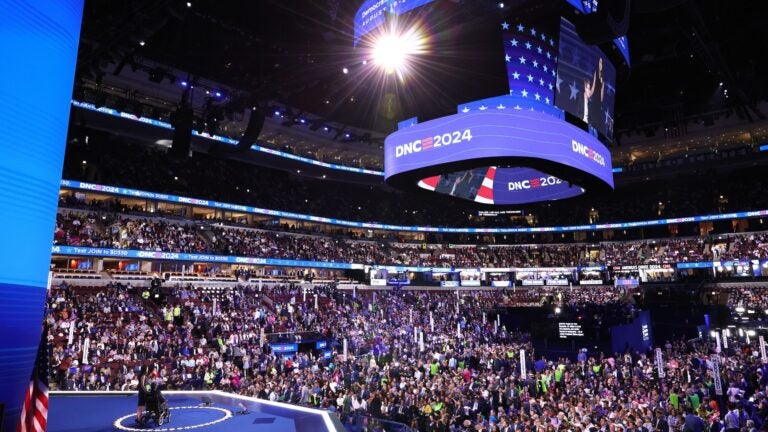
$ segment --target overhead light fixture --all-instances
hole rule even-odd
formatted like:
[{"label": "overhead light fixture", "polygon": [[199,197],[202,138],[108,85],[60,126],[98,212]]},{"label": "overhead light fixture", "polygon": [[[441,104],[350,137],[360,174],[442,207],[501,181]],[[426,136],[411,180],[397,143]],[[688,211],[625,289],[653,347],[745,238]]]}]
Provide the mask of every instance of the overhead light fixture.
[{"label": "overhead light fixture", "polygon": [[418,27],[413,27],[406,31],[401,31],[393,25],[388,32],[381,35],[373,41],[372,56],[374,64],[378,65],[388,74],[397,74],[401,79],[407,71],[410,62],[413,56],[424,52],[425,40]]}]

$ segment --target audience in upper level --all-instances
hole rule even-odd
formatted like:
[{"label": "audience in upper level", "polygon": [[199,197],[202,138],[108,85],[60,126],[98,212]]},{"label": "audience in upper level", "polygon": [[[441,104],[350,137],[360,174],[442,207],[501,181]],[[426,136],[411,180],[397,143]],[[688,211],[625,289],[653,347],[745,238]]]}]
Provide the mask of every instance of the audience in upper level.
[{"label": "audience in upper level", "polygon": [[429,245],[349,239],[318,235],[310,235],[215,225],[211,226],[180,220],[123,217],[112,213],[87,213],[61,210],[57,216],[57,223],[54,234],[54,244],[154,251],[196,253],[348,263],[467,268],[480,267],[544,267],[596,265],[671,264],[681,262],[768,259],[768,234],[763,232],[721,236],[580,244],[518,245]]}]

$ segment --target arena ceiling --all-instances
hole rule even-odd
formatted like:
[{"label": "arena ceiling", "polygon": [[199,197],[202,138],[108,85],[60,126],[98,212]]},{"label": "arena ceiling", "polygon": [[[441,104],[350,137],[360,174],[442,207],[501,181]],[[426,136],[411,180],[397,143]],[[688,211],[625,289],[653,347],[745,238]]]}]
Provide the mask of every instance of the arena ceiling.
[{"label": "arena ceiling", "polygon": [[[362,1],[322,0],[239,0],[223,2],[212,0],[146,0],[131,2],[106,2],[91,0],[86,2],[78,64],[79,77],[115,72],[108,67],[125,59],[129,64],[148,60],[167,64],[179,70],[225,84],[230,90],[231,100],[244,106],[261,101],[277,100],[330,121],[383,132],[392,130],[397,120],[417,116],[428,119],[454,112],[457,103],[505,93],[506,80],[499,35],[488,23],[498,21],[526,0],[506,1],[506,10],[499,10],[497,0],[437,0],[427,8],[431,49],[416,78],[404,81],[368,79],[362,72],[363,49],[352,49],[352,17]],[[632,64],[631,73],[620,81],[617,105],[617,131],[632,130],[653,122],[672,122],[730,107],[736,114],[751,119],[763,118],[755,105],[766,97],[763,77],[766,71],[760,2],[723,2],[715,0],[634,0],[632,8],[629,36]]]}]

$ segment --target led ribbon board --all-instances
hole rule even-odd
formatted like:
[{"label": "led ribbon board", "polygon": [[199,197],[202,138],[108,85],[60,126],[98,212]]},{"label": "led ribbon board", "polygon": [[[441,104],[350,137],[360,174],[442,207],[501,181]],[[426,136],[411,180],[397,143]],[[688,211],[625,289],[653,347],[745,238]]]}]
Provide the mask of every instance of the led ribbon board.
[{"label": "led ribbon board", "polygon": [[433,1],[434,0],[366,0],[355,15],[354,24],[354,45],[356,46],[360,40],[362,38],[373,30],[385,23],[387,14],[395,16],[404,14],[410,11]]},{"label": "led ribbon board", "polygon": [[[426,188],[488,204],[517,204],[574,197],[588,190],[614,188],[610,152],[598,139],[573,125],[543,113],[523,110],[506,109],[501,110],[461,113],[418,124],[391,134],[385,141],[385,180],[394,186],[408,190],[418,190],[419,185]],[[433,183],[436,175],[453,183],[448,186]],[[478,180],[483,169],[486,175]]]}]

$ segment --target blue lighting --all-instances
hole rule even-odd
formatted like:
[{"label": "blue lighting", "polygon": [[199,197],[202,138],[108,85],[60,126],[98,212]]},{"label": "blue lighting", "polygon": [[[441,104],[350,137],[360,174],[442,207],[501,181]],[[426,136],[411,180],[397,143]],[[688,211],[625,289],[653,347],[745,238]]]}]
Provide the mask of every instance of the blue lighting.
[{"label": "blue lighting", "polygon": [[301,119],[298,121],[302,124],[305,124],[306,123],[305,119],[301,118],[303,119]]},{"label": "blue lighting", "polygon": [[[545,227],[512,227],[490,228],[411,226],[383,224],[372,222],[358,222],[247,206],[236,204],[184,197],[106,185],[102,185],[63,179],[60,187],[95,192],[175,203],[189,204],[239,212],[282,217],[299,220],[360,228],[389,230],[394,231],[427,232],[460,233],[532,233],[555,232],[590,231],[609,229],[621,229],[723,220],[746,218],[768,217],[768,209],[751,211],[642,221],[584,225]],[[331,167],[329,163],[310,161],[305,158],[253,145],[252,149],[297,160],[305,161],[317,166]],[[371,174],[361,168],[353,172]]]},{"label": "blue lighting", "polygon": [[761,145],[759,148],[760,151],[768,151],[768,144],[763,144],[765,145]]},{"label": "blue lighting", "polygon": [[624,169],[620,167],[616,167],[614,168],[613,169],[613,173],[620,173],[624,171]]},{"label": "blue lighting", "polygon": [[[3,131],[0,142],[4,154],[0,160],[0,193],[4,202],[0,207],[0,219],[14,221],[12,230],[4,231],[3,245],[20,245],[17,251],[7,247],[0,248],[0,324],[0,383],[0,431],[15,431],[33,371],[42,329],[41,320],[45,302],[51,256],[51,229],[55,226],[59,179],[63,163],[84,0],[59,0],[43,3],[31,0],[0,1],[0,50],[5,64],[14,66],[0,68],[0,127]],[[34,130],[34,151],[18,144],[33,126]]]},{"label": "blue lighting", "polygon": [[217,97],[221,97],[222,95],[221,93],[217,91],[216,93],[215,91],[215,96]]},{"label": "blue lighting", "polygon": [[181,86],[186,87],[187,87],[188,84],[187,81],[182,81],[181,84]]},{"label": "blue lighting", "polygon": [[280,111],[275,111],[274,114],[276,116],[281,116],[281,115]]}]

